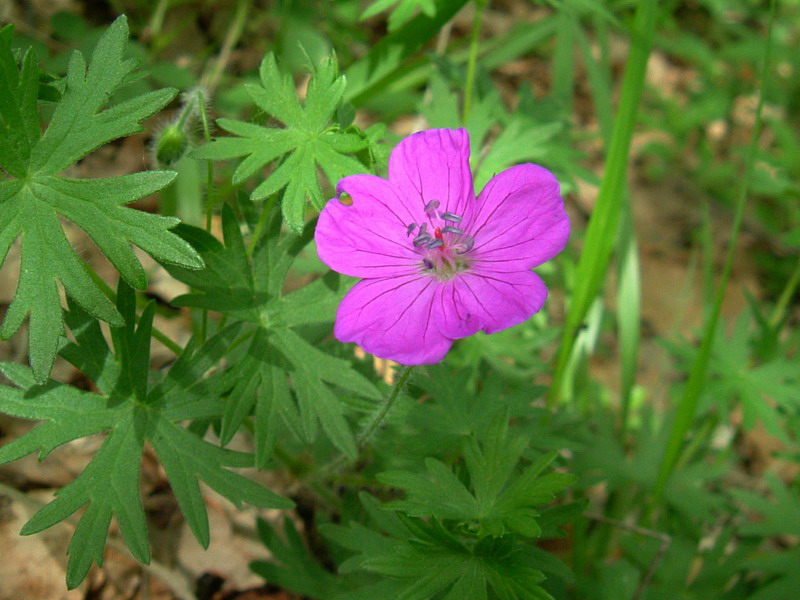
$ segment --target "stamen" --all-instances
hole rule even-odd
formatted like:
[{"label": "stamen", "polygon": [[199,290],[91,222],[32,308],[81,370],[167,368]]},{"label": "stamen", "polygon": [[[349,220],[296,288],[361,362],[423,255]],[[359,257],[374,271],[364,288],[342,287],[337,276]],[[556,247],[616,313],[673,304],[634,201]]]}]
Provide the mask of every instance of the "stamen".
[{"label": "stamen", "polygon": [[420,225],[420,229],[419,230],[418,235],[426,235],[427,227],[428,223],[425,222]]},{"label": "stamen", "polygon": [[431,236],[427,234],[422,234],[413,239],[413,243],[414,247],[418,247],[424,244],[426,244],[432,240]]},{"label": "stamen", "polygon": [[407,226],[407,237],[413,232],[417,225],[414,223],[412,223]]},{"label": "stamen", "polygon": [[426,270],[433,270],[434,266],[433,262],[427,258],[423,258],[423,264]]},{"label": "stamen", "polygon": [[462,217],[456,214],[450,212],[446,212],[441,214],[441,218],[444,220],[459,223],[463,220]]},{"label": "stamen", "polygon": [[441,247],[445,244],[444,243],[441,239],[436,239],[429,242],[426,247],[429,249],[433,249]]},{"label": "stamen", "polygon": [[458,246],[458,250],[455,252],[460,255],[464,254],[472,249],[474,245],[474,239],[470,236],[466,236],[462,239],[462,243]]},{"label": "stamen", "polygon": [[465,232],[461,229],[456,227],[451,226],[447,226],[441,229],[442,233],[444,233],[463,234]]},{"label": "stamen", "polygon": [[431,200],[425,205],[424,210],[426,212],[431,212],[435,210],[435,209],[439,207],[440,203],[438,200]]}]

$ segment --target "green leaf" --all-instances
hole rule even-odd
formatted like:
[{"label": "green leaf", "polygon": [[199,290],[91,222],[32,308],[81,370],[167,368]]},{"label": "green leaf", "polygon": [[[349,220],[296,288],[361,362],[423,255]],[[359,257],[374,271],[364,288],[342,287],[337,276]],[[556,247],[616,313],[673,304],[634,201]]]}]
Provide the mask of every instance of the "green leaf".
[{"label": "green leaf", "polygon": [[273,560],[279,564],[263,561],[255,561],[251,566],[252,570],[270,582],[274,582],[298,594],[320,600],[334,598],[340,590],[339,579],[320,565],[309,553],[305,547],[291,519],[283,519],[283,540],[266,521],[259,519],[257,525],[260,538],[271,553]]},{"label": "green leaf", "polygon": [[413,16],[418,8],[427,17],[435,17],[437,9],[435,2],[432,0],[375,0],[361,15],[360,20],[365,20],[386,10],[394,4],[398,4],[398,6],[392,10],[388,20],[388,29],[391,33],[396,30]]},{"label": "green leaf", "polygon": [[169,231],[179,221],[138,211],[125,206],[170,184],[174,172],[148,172],[106,179],[82,180],[64,178],[60,173],[90,152],[113,139],[141,131],[140,121],[158,111],[173,98],[175,90],[155,91],[103,110],[108,98],[130,78],[136,62],[122,59],[128,35],[126,18],[120,17],[112,24],[98,42],[88,67],[79,51],[72,54],[67,71],[64,92],[43,135],[39,133],[37,101],[38,73],[33,52],[26,53],[18,70],[6,35],[0,41],[0,166],[9,176],[0,180],[0,262],[4,261],[11,244],[20,237],[22,261],[17,291],[0,330],[3,339],[13,336],[30,314],[31,363],[36,380],[42,383],[50,372],[64,328],[58,285],[62,285],[67,295],[90,314],[115,326],[123,324],[119,314],[94,282],[65,235],[59,219],[67,218],[87,233],[130,285],[144,289],[146,282],[144,272],[129,244],[135,244],[158,260],[199,269],[203,262],[191,246]]},{"label": "green leaf", "polygon": [[773,499],[769,500],[761,495],[746,490],[738,489],[731,490],[732,494],[752,511],[759,513],[762,518],[742,526],[740,531],[744,534],[766,537],[786,535],[800,536],[800,495],[797,490],[787,486],[773,473],[767,472],[765,478]]},{"label": "green leaf", "polygon": [[2,30],[8,33],[0,42],[0,158],[2,166],[11,176],[22,177],[26,174],[26,161],[40,137],[39,120],[36,101],[38,89],[38,71],[35,54],[32,49],[26,52],[22,61],[22,70],[18,70],[13,55],[9,50],[11,27]]},{"label": "green leaf", "polygon": [[[798,358],[785,352],[776,354],[762,363],[754,356],[753,339],[758,330],[754,325],[755,314],[749,308],[740,314],[730,336],[721,327],[715,331],[711,346],[711,354],[709,364],[709,380],[703,395],[706,401],[714,398],[715,402],[738,399],[741,404],[744,428],[752,429],[760,420],[769,433],[788,443],[783,423],[787,415],[797,414],[800,409],[798,390],[800,386]],[[666,342],[667,346],[686,364],[698,354],[687,344]]]},{"label": "green leaf", "polygon": [[244,252],[244,240],[232,210],[226,207],[222,210],[222,223],[225,240],[224,246],[206,232],[183,224],[177,231],[198,248],[209,269],[199,272],[167,265],[168,272],[193,287],[193,292],[174,299],[174,305],[207,308],[246,322],[252,336],[227,371],[215,377],[215,385],[227,392],[221,432],[221,443],[227,444],[247,417],[255,416],[256,465],[263,468],[270,458],[275,439],[282,423],[299,439],[310,443],[315,439],[320,427],[337,448],[353,459],[356,453],[354,437],[345,417],[345,406],[333,391],[334,387],[357,396],[377,400],[382,396],[371,382],[352,368],[350,363],[319,350],[295,331],[298,326],[332,321],[338,304],[347,288],[340,275],[330,273],[290,293],[283,292],[291,265],[311,239],[314,224],[308,225],[301,236],[281,235],[280,218],[276,211],[268,219],[267,232],[250,265]]},{"label": "green leaf", "polygon": [[193,288],[194,292],[179,297],[173,300],[172,305],[215,310],[234,318],[252,322],[259,322],[258,306],[267,301],[269,296],[256,292],[251,268],[244,249],[244,243],[231,207],[224,205],[222,211],[222,222],[225,246],[210,234],[199,228],[181,224],[175,231],[193,245],[200,253],[206,265],[206,269],[197,271],[172,265],[166,265],[167,270],[175,277]]},{"label": "green leaf", "polygon": [[52,381],[38,385],[30,368],[0,362],[0,368],[14,386],[0,386],[0,412],[19,418],[41,421],[33,430],[0,448],[0,463],[9,462],[38,451],[41,459],[58,446],[73,440],[105,432],[106,437],[99,451],[77,479],[57,492],[55,499],[35,514],[22,530],[25,534],[38,532],[65,519],[86,505],[70,544],[66,579],[70,588],[79,585],[93,562],[101,564],[110,519],[114,517],[127,544],[138,561],[149,562],[147,529],[139,491],[139,471],[145,443],[150,443],[163,465],[179,505],[197,539],[206,547],[209,542],[208,519],[198,483],[202,481],[238,506],[243,502],[263,507],[290,508],[293,504],[229,469],[253,466],[253,455],[226,450],[195,435],[181,424],[191,418],[219,418],[224,407],[204,374],[230,349],[241,329],[238,324],[224,329],[199,347],[190,343],[161,382],[148,389],[149,347],[154,305],[150,304],[136,324],[134,292],[121,281],[116,304],[126,322],[111,334],[115,352],[109,350],[99,325],[75,304],[67,317],[76,334],[75,341],[64,346],[64,355],[94,379],[101,393],[92,393]]},{"label": "green leaf", "polygon": [[439,0],[436,4],[436,15],[420,14],[372,46],[367,54],[349,67],[345,73],[348,84],[344,99],[357,106],[365,101],[376,90],[398,75],[405,62],[422,48],[466,4],[468,0]]},{"label": "green leaf", "polygon": [[[320,525],[320,530],[326,538],[356,554],[343,563],[340,572],[350,573],[359,569],[383,575],[383,580],[340,598],[366,598],[389,597],[407,600],[427,600],[434,597],[451,600],[496,598],[506,600],[551,599],[540,586],[544,578],[543,574],[531,565],[527,550],[511,536],[496,538],[488,537],[476,542],[462,543],[435,518],[430,522],[406,516],[401,520],[403,532],[384,535],[357,522],[352,522],[346,526],[330,524]],[[384,585],[392,591],[380,589]]]},{"label": "green leaf", "polygon": [[551,502],[557,493],[574,483],[575,476],[564,473],[540,474],[555,457],[555,453],[547,454],[518,473],[517,468],[527,443],[525,438],[508,436],[508,417],[505,411],[494,419],[480,446],[473,437],[467,440],[464,455],[472,491],[443,463],[431,458],[425,460],[426,473],[419,474],[408,471],[396,471],[379,474],[378,479],[384,484],[406,490],[407,499],[388,502],[387,507],[417,517],[433,517],[460,521],[471,528],[477,522],[480,535],[502,536],[509,530],[528,537],[538,537],[542,531],[537,522],[538,512],[535,507]]},{"label": "green leaf", "polygon": [[196,150],[193,155],[198,158],[217,160],[245,157],[234,173],[233,180],[235,184],[260,173],[265,165],[282,157],[280,164],[252,191],[251,198],[258,201],[283,190],[283,215],[290,228],[298,234],[304,227],[307,199],[319,210],[324,202],[317,175],[319,167],[332,185],[346,175],[366,172],[364,165],[351,155],[365,149],[370,145],[365,137],[341,131],[332,123],[341,104],[346,82],[338,73],[335,59],[328,58],[313,72],[303,104],[298,100],[291,77],[280,73],[274,55],[270,53],[263,60],[260,70],[261,85],[247,85],[247,92],[258,107],[284,124],[283,129],[265,127],[231,119],[219,119],[219,126],[238,137],[220,138]]}]

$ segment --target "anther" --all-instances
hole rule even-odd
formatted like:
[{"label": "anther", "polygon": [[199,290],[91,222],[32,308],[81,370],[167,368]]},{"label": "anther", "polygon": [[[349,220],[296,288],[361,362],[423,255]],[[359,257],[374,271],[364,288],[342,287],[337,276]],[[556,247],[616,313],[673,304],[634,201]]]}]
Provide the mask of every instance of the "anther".
[{"label": "anther", "polygon": [[444,246],[444,242],[440,239],[436,239],[429,242],[426,247],[429,249],[433,249]]},{"label": "anther", "polygon": [[428,223],[422,223],[419,230],[418,235],[426,235],[427,227]]},{"label": "anther", "polygon": [[443,234],[444,233],[462,234],[465,232],[461,229],[456,227],[450,226],[446,226],[441,230]]},{"label": "anther", "polygon": [[444,220],[459,223],[463,220],[462,217],[456,214],[450,212],[446,212],[441,214],[441,218]]},{"label": "anther", "polygon": [[413,239],[413,244],[416,248],[431,241],[432,239],[428,234],[422,234]]},{"label": "anther", "polygon": [[433,270],[434,266],[433,262],[427,258],[423,258],[423,264],[426,270]]},{"label": "anther", "polygon": [[407,226],[407,237],[413,232],[416,227],[416,223],[412,223]]},{"label": "anther", "polygon": [[440,203],[438,200],[431,200],[425,205],[424,210],[426,212],[431,212],[435,210],[435,209],[439,207]]},{"label": "anther", "polygon": [[460,244],[456,253],[460,255],[464,254],[472,249],[474,245],[474,240],[471,236],[467,236],[462,239],[462,243]]}]

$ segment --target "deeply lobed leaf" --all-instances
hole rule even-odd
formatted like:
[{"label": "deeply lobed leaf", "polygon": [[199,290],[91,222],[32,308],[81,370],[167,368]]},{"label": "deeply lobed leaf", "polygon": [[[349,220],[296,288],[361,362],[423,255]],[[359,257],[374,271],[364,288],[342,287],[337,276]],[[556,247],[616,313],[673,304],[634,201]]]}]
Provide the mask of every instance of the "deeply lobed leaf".
[{"label": "deeply lobed leaf", "polygon": [[208,521],[199,485],[201,480],[235,504],[248,503],[262,507],[290,508],[292,503],[229,469],[253,466],[253,455],[223,449],[189,431],[180,422],[193,418],[220,418],[223,404],[211,394],[205,374],[229,349],[242,328],[236,325],[223,329],[199,348],[190,343],[162,382],[150,388],[148,381],[149,350],[154,304],[148,305],[137,324],[134,291],[122,282],[118,291],[116,308],[126,322],[111,334],[115,352],[110,351],[98,323],[74,303],[67,318],[75,333],[75,341],[66,344],[62,353],[94,379],[101,393],[92,393],[52,381],[40,386],[29,368],[2,362],[0,369],[15,386],[0,386],[0,412],[16,417],[43,421],[28,433],[0,448],[0,464],[38,451],[42,458],[55,448],[70,441],[93,434],[107,433],[99,452],[75,481],[58,491],[54,500],[36,513],[23,529],[23,533],[34,533],[58,523],[86,505],[70,544],[67,581],[71,588],[82,582],[92,563],[102,564],[105,541],[112,516],[116,521],[125,540],[137,560],[147,562],[150,557],[145,517],[139,493],[139,471],[145,443],[150,443],[163,465],[180,507],[197,539],[206,547],[209,542]]},{"label": "deeply lobed leaf", "polygon": [[247,85],[247,92],[258,107],[284,124],[284,129],[266,127],[231,119],[219,119],[218,124],[237,138],[220,138],[196,150],[194,154],[197,158],[217,160],[245,157],[234,173],[233,182],[238,183],[259,173],[270,163],[282,157],[281,163],[250,193],[253,200],[260,200],[283,191],[282,209],[286,222],[293,231],[300,234],[304,225],[307,199],[319,210],[324,202],[316,171],[321,168],[332,185],[346,175],[366,172],[364,165],[351,155],[367,148],[370,143],[365,136],[340,131],[332,122],[343,98],[346,82],[338,73],[335,61],[327,58],[314,72],[309,83],[305,99],[301,105],[290,76],[281,74],[274,56],[271,52],[262,61],[260,72],[261,85]]},{"label": "deeply lobed leaf", "polygon": [[256,466],[264,467],[270,457],[278,430],[284,425],[299,439],[309,442],[315,439],[320,426],[334,445],[349,457],[355,457],[356,447],[342,401],[332,390],[332,385],[354,395],[375,400],[382,397],[376,387],[353,369],[347,361],[332,356],[316,348],[295,331],[297,326],[330,321],[346,288],[339,275],[331,274],[290,293],[284,293],[285,280],[294,259],[309,242],[313,230],[309,226],[301,237],[280,234],[280,219],[276,212],[270,222],[267,237],[256,250],[252,266],[246,258],[243,238],[232,209],[226,205],[221,212],[225,246],[198,228],[182,226],[177,230],[198,247],[208,267],[204,272],[196,272],[172,266],[166,268],[177,278],[192,286],[193,292],[174,299],[173,304],[214,310],[246,323],[253,336],[239,353],[229,369],[215,378],[216,384],[228,393],[222,421],[221,442],[226,445],[248,416],[255,415]]},{"label": "deeply lobed leaf", "polygon": [[44,135],[39,134],[37,99],[38,71],[32,51],[26,54],[18,70],[11,51],[9,34],[0,37],[0,165],[9,176],[0,182],[0,263],[4,261],[12,242],[21,237],[22,264],[16,294],[0,330],[2,339],[15,335],[26,317],[30,316],[30,358],[36,380],[43,383],[50,372],[64,328],[58,285],[88,313],[117,327],[123,322],[118,312],[93,281],[85,265],[76,254],[62,229],[61,218],[69,219],[87,233],[131,286],[145,288],[145,275],[129,244],[135,244],[158,260],[197,269],[203,266],[200,256],[189,244],[169,231],[179,221],[145,213],[124,206],[168,185],[176,175],[171,172],[142,173],[106,179],[80,180],[63,178],[59,173],[105,142],[142,130],[139,122],[164,107],[175,96],[175,90],[157,90],[103,110],[112,94],[128,80],[137,63],[123,57],[129,31],[125,17],[118,18],[99,40],[88,66],[79,52],[73,53],[69,63],[64,91]]}]

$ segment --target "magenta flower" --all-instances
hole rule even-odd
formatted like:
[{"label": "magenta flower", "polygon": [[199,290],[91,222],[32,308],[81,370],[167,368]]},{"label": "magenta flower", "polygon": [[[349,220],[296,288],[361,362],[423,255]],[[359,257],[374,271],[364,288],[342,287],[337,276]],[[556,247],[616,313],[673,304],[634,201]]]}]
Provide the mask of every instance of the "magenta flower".
[{"label": "magenta flower", "polygon": [[338,309],[334,331],[337,340],[358,343],[366,352],[407,365],[438,363],[456,340],[483,331],[490,334],[523,322],[542,308],[548,292],[543,282],[531,269],[554,257],[564,248],[569,234],[569,224],[556,178],[547,169],[531,164],[516,165],[494,176],[476,199],[469,163],[469,137],[466,130],[435,129],[413,134],[399,143],[390,155],[388,180],[367,174],[344,177],[337,185],[337,196],[327,203],[320,215],[315,235],[319,257],[333,270],[362,279],[345,296]]}]

